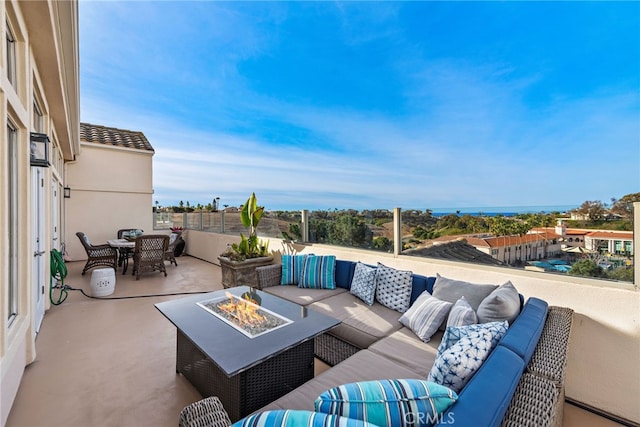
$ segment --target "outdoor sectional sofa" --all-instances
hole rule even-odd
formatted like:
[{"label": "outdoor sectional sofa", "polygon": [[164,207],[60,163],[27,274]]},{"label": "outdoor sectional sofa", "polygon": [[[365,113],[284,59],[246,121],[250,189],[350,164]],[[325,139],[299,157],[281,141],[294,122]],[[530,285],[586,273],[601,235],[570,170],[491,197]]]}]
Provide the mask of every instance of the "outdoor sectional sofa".
[{"label": "outdoor sectional sofa", "polygon": [[[259,411],[285,409],[314,410],[314,400],[325,391],[345,383],[398,378],[413,378],[426,379],[436,359],[443,331],[436,332],[429,342],[424,342],[409,328],[399,322],[402,313],[384,306],[376,301],[370,306],[351,293],[350,289],[357,263],[349,261],[335,260],[335,289],[316,289],[302,288],[295,285],[282,285],[282,266],[278,264],[257,268],[258,286],[264,291],[337,318],[342,322],[339,326],[317,338],[315,344],[315,355],[332,367]],[[439,419],[439,425],[482,426],[561,425],[564,400],[564,375],[573,311],[563,307],[549,307],[545,301],[532,297],[525,301],[519,294],[521,306],[519,313],[497,345],[470,380],[458,394],[458,399]],[[411,304],[426,290],[433,295],[436,278],[412,274]]]}]

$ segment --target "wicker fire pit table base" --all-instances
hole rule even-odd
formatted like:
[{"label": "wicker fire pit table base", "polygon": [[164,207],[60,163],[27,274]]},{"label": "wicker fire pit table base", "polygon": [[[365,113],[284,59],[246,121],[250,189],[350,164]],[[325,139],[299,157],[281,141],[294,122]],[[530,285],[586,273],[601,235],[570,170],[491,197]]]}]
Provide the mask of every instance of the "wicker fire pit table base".
[{"label": "wicker fire pit table base", "polygon": [[220,399],[231,420],[235,421],[276,400],[285,394],[313,378],[314,372],[314,345],[313,340],[307,341],[242,372],[236,375],[229,377],[183,335],[178,331],[177,346],[177,361],[176,370],[189,380],[203,397],[216,396]]},{"label": "wicker fire pit table base", "polygon": [[202,302],[218,299],[227,292],[237,297],[251,290],[246,286],[173,300],[155,304],[156,308],[177,327],[176,371],[190,381],[203,397],[217,396],[234,422],[275,400],[314,377],[314,338],[338,325],[338,320],[258,290],[260,306],[287,319],[289,323],[253,337],[248,336],[202,307]]}]

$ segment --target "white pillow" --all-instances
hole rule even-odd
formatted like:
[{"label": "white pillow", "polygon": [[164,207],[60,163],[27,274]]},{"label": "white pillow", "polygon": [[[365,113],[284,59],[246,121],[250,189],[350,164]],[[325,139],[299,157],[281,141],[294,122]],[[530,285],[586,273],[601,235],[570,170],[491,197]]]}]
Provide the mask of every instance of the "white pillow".
[{"label": "white pillow", "polygon": [[400,317],[399,321],[404,325],[409,328],[424,342],[428,342],[433,334],[437,331],[438,327],[442,324],[453,303],[442,301],[430,295],[428,291],[424,291],[404,314]]},{"label": "white pillow", "polygon": [[508,327],[508,323],[504,321],[502,322],[495,322],[457,327],[448,327],[444,333],[438,348],[438,353],[441,353],[452,346],[458,341],[464,337],[476,334],[478,332],[488,332],[491,336],[491,348],[493,349],[504,336],[506,334]]},{"label": "white pillow", "polygon": [[478,318],[475,311],[473,309],[463,296],[456,302],[450,310],[446,326],[448,327],[453,326],[465,326],[474,324],[478,323]]},{"label": "white pillow", "polygon": [[487,331],[478,330],[462,338],[449,348],[439,353],[429,374],[427,380],[435,382],[451,389],[458,393],[462,390],[489,355],[492,349],[491,340],[491,334]]},{"label": "white pillow", "polygon": [[350,289],[350,293],[362,300],[368,305],[372,305],[374,301],[376,288],[376,268],[367,265],[359,262],[356,265]]},{"label": "white pillow", "polygon": [[381,304],[391,309],[404,313],[409,309],[411,296],[413,275],[411,271],[398,270],[378,263],[376,274],[376,292],[375,299]]}]

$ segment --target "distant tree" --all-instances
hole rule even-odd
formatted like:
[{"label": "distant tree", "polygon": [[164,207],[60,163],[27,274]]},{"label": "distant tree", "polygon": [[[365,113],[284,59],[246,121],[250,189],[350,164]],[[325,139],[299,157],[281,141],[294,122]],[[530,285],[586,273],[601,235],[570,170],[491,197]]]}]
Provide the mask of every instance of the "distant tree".
[{"label": "distant tree", "polygon": [[290,223],[289,226],[289,231],[287,232],[282,232],[283,238],[284,238],[288,240],[299,240],[302,238],[302,234],[300,224],[296,223]]},{"label": "distant tree", "polygon": [[393,242],[389,239],[388,238],[383,236],[379,236],[374,238],[372,244],[373,242],[373,248],[377,250],[386,251],[387,251],[391,250],[393,246]]},{"label": "distant tree", "polygon": [[414,229],[412,233],[415,238],[420,239],[427,239],[428,237],[429,230],[425,228],[421,225],[417,225]]},{"label": "distant tree", "polygon": [[604,215],[606,211],[604,204],[600,201],[596,200],[597,201],[585,201],[580,207],[575,210],[576,213],[583,215],[591,221],[601,221],[604,219]]},{"label": "distant tree", "polygon": [[571,268],[568,273],[570,275],[588,277],[604,277],[604,271],[594,260],[588,259],[582,259],[573,264]]},{"label": "distant tree", "polygon": [[607,273],[607,277],[610,279],[629,282],[634,282],[634,269],[631,267],[622,266],[615,269]]},{"label": "distant tree", "polygon": [[489,231],[495,236],[504,236],[514,234],[512,225],[513,221],[501,215],[498,215],[493,217],[488,218]]},{"label": "distant tree", "polygon": [[332,224],[329,235],[329,243],[350,246],[359,246],[361,247],[366,246],[367,227],[363,219],[352,215],[352,212],[345,212],[339,216]]},{"label": "distant tree", "polygon": [[613,203],[611,208],[611,212],[620,215],[626,219],[631,219],[633,215],[633,202],[640,202],[640,193],[632,193],[624,196],[618,200],[612,199]]}]

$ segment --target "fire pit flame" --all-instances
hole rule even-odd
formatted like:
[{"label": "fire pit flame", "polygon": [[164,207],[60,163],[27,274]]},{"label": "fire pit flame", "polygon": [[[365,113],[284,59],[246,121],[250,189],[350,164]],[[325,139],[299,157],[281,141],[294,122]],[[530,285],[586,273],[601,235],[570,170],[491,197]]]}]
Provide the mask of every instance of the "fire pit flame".
[{"label": "fire pit flame", "polygon": [[266,317],[258,312],[259,306],[251,304],[249,299],[241,299],[228,292],[224,293],[228,299],[228,302],[219,304],[218,308],[222,311],[227,313],[237,320],[238,326],[243,327],[244,325],[259,326],[266,322]]},{"label": "fire pit flame", "polygon": [[237,296],[227,291],[224,296],[204,301],[198,302],[197,304],[212,314],[250,338],[254,338],[261,335],[292,323],[292,321],[257,304],[255,300],[249,295],[245,295],[242,297]]}]

